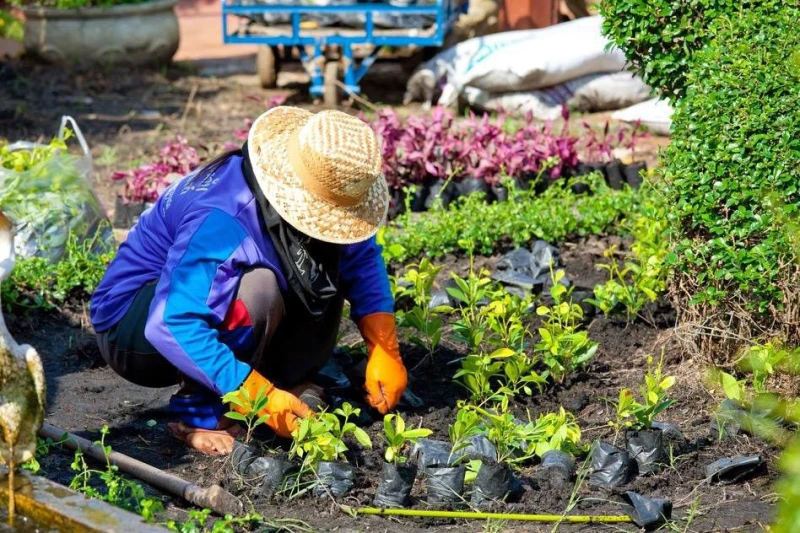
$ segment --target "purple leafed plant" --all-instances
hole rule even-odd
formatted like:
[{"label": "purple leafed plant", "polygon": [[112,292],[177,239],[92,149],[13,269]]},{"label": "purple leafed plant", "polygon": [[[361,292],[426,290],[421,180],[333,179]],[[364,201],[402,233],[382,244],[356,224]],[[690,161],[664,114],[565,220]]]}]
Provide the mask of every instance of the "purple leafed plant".
[{"label": "purple leafed plant", "polygon": [[111,176],[113,180],[124,182],[123,199],[126,203],[133,202],[151,202],[156,200],[161,192],[173,181],[186,175],[199,166],[200,158],[195,148],[189,146],[187,140],[180,135],[175,140],[168,143],[159,151],[159,156],[154,162],[141,165],[140,167],[127,171],[116,171]]},{"label": "purple leafed plant", "polygon": [[[429,114],[401,119],[393,109],[386,108],[378,112],[373,120],[360,117],[371,126],[380,139],[383,162],[382,170],[391,189],[400,189],[408,185],[429,184],[436,180],[459,180],[469,177],[481,180],[493,186],[500,184],[503,179],[529,177],[537,174],[547,166],[549,179],[559,179],[567,170],[578,166],[580,151],[586,161],[611,160],[614,148],[624,147],[633,151],[638,140],[645,136],[638,126],[622,127],[612,131],[608,125],[600,132],[584,124],[584,134],[580,137],[569,133],[569,111],[563,108],[564,126],[556,133],[552,122],[538,123],[530,113],[518,120],[505,113],[476,115],[472,113],[459,120],[448,110],[437,107]],[[111,178],[125,182],[123,197],[127,202],[153,201],[174,180],[187,174],[199,166],[201,161],[196,150],[187,145],[186,139],[180,136],[160,150],[157,160],[126,172],[115,172]],[[225,150],[236,149],[247,136],[253,121],[246,119],[243,128],[234,132],[235,142],[225,143]],[[280,99],[274,98],[262,103],[268,107],[283,104]]]},{"label": "purple leafed plant", "polygon": [[595,129],[589,124],[584,121],[583,126],[585,132],[581,139],[581,151],[586,162],[606,162],[614,159],[614,149],[621,147],[628,149],[634,155],[636,145],[639,140],[647,137],[647,132],[643,131],[639,122],[629,125],[621,125],[612,131],[608,121],[601,132]]}]

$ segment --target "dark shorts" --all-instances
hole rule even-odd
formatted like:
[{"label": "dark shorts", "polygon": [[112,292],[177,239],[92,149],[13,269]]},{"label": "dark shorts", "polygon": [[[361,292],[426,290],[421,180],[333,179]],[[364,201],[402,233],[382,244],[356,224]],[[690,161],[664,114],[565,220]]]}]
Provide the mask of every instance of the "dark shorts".
[{"label": "dark shorts", "polygon": [[[307,314],[285,302],[273,272],[268,269],[253,269],[243,275],[237,293],[224,321],[217,328],[220,332],[220,339],[231,348],[237,358],[249,364],[280,388],[289,388],[312,378],[327,361],[335,347],[344,303],[343,297],[331,303],[324,316],[318,320],[310,320]],[[184,382],[180,372],[151,345],[144,333],[156,285],[154,281],[140,289],[123,318],[112,329],[96,334],[100,352],[110,367],[127,380],[140,386],[161,388]]]}]

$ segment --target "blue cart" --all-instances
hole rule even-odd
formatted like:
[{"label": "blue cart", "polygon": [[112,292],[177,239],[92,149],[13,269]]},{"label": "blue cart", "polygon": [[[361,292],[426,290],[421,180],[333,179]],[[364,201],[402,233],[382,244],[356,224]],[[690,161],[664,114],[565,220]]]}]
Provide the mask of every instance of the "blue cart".
[{"label": "blue cart", "polygon": [[[310,94],[317,98],[322,98],[326,105],[334,106],[339,103],[340,89],[349,94],[360,94],[359,83],[382,51],[399,49],[412,50],[428,47],[441,47],[446,36],[459,15],[468,9],[468,0],[437,0],[429,5],[414,5],[400,6],[383,3],[360,3],[348,5],[291,5],[280,0],[222,0],[222,14],[224,43],[260,44],[256,65],[261,84],[265,88],[274,87],[277,78],[279,47],[289,56],[294,49],[311,78]],[[388,28],[379,26],[386,20],[406,20],[426,21],[415,28]],[[334,18],[355,22],[358,27],[324,26],[315,21]],[[239,16],[241,23],[235,28],[228,20],[229,15]]]}]

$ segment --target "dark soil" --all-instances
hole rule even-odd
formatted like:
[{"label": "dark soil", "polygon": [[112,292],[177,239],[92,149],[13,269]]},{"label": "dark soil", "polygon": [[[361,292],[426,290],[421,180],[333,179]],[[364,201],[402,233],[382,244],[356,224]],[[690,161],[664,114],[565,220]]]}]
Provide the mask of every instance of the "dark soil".
[{"label": "dark soil", "polygon": [[[662,417],[679,425],[689,443],[675,455],[673,467],[651,477],[634,479],[628,486],[612,491],[590,490],[585,483],[575,488],[578,499],[572,514],[624,514],[619,495],[626,489],[672,500],[680,531],[687,525],[681,521],[694,503],[699,511],[687,531],[758,531],[772,519],[773,511],[776,449],[757,439],[744,437],[721,442],[709,437],[710,413],[719,402],[702,387],[703,366],[685,356],[676,342],[674,329],[596,318],[589,326],[590,336],[601,344],[593,362],[565,383],[512,406],[519,417],[553,411],[562,405],[577,415],[586,441],[615,438],[607,422],[615,416],[613,404],[622,386],[637,388],[645,373],[645,355],[665,353],[666,371],[678,377],[673,394],[678,403]],[[74,115],[85,132],[97,161],[96,186],[107,207],[111,207],[120,186],[107,180],[111,170],[131,168],[180,132],[191,144],[208,146],[212,152],[263,110],[270,96],[287,95],[289,104],[309,106],[303,88],[291,86],[270,92],[259,89],[253,75],[206,79],[180,67],[157,73],[68,73],[33,65],[0,63],[0,137],[12,140],[46,138],[54,134],[62,114]],[[111,430],[107,441],[114,449],[202,485],[217,483],[232,487],[229,460],[209,458],[190,451],[166,433],[167,404],[173,389],[145,389],[125,382],[104,364],[96,347],[84,303],[77,303],[60,313],[5,317],[16,339],[36,346],[44,361],[48,387],[47,422],[94,440],[104,424]],[[293,501],[253,499],[253,508],[267,517],[303,519],[316,530],[416,531],[434,527],[462,531],[476,531],[481,525],[464,521],[402,520],[346,516],[332,500],[304,497]],[[408,422],[433,429],[436,438],[446,439],[456,401],[466,394],[450,380],[456,368],[448,362],[466,354],[446,337],[432,362],[420,365],[412,374],[410,388],[427,403],[425,408],[403,414]],[[564,513],[574,488],[548,485],[534,464],[520,473],[524,491],[519,500],[504,506],[509,512]],[[604,278],[594,267],[613,238],[591,238],[583,242],[567,242],[560,247],[567,273],[576,286],[590,288]],[[711,486],[704,481],[704,466],[722,457],[759,453],[768,460],[767,474],[732,486]],[[375,422],[369,430],[377,449],[348,454],[358,469],[356,487],[340,504],[371,505],[382,463],[381,425]],[[67,485],[72,478],[70,453],[55,448],[42,461],[43,475]],[[398,83],[367,76],[364,85],[368,99],[399,98]],[[444,277],[449,270],[464,275],[468,267],[464,258],[451,256],[442,260]],[[188,515],[184,503],[168,499],[167,517],[184,521]],[[424,355],[406,341],[401,345],[409,368],[414,368]],[[415,508],[424,508],[424,481],[418,480],[412,494]],[[508,528],[522,531],[549,531],[551,527],[509,523]],[[566,530],[635,530],[632,526],[620,528],[591,525]],[[651,165],[660,140],[642,149]],[[348,325],[342,342],[357,342],[358,333]],[[659,325],[669,321],[672,314],[659,309]],[[497,257],[479,260],[489,269]],[[405,108],[403,113],[416,112],[418,108]],[[605,114],[588,120],[605,120]]]},{"label": "dark soil", "polygon": [[[673,466],[653,476],[636,478],[627,485],[610,491],[549,483],[534,464],[518,473],[524,490],[520,498],[504,506],[507,512],[563,514],[574,491],[579,500],[571,514],[624,514],[621,495],[631,489],[646,496],[668,498],[675,504],[674,517],[680,521],[694,503],[699,510],[688,531],[756,531],[772,517],[771,485],[777,475],[773,465],[778,450],[757,439],[747,437],[718,441],[709,432],[710,413],[718,402],[701,385],[702,368],[684,359],[670,328],[656,329],[642,322],[628,325],[598,317],[589,325],[590,336],[601,344],[595,358],[584,370],[570,377],[566,383],[515,403],[512,407],[519,418],[553,411],[562,406],[576,414],[587,442],[600,438],[614,440],[614,432],[607,424],[614,416],[614,402],[622,386],[637,388],[644,375],[647,355],[665,353],[666,371],[679,377],[673,393],[677,403],[662,419],[677,424],[688,439],[686,444],[673,452]],[[166,406],[173,389],[144,389],[125,382],[103,364],[90,331],[80,327],[80,314],[73,311],[65,314],[8,317],[9,325],[19,340],[35,345],[43,357],[48,380],[48,422],[92,439],[97,438],[102,424],[111,427],[108,443],[115,449],[202,485],[218,483],[232,488],[238,484],[227,459],[212,459],[187,450],[166,434],[165,425],[170,419]],[[465,354],[459,345],[446,340],[432,361],[422,363],[411,376],[410,388],[427,403],[422,409],[402,413],[409,423],[433,429],[434,437],[446,440],[448,424],[453,420],[456,401],[467,396],[451,379],[455,367],[448,362]],[[397,520],[364,517],[354,520],[343,513],[332,500],[306,496],[295,500],[248,498],[257,511],[271,518],[300,518],[319,530],[345,529],[414,530],[436,526],[471,531],[478,526],[461,521]],[[353,506],[370,505],[379,481],[382,458],[381,424],[377,421],[368,430],[376,446],[375,450],[358,450],[356,445],[348,457],[357,468],[356,487],[340,503]],[[722,457],[760,453],[768,460],[768,473],[732,486],[710,486],[704,479],[705,466]],[[586,242],[568,243],[561,247],[567,273],[574,283],[587,287],[599,280],[590,268],[609,239],[593,238]],[[69,468],[71,457],[67,451],[53,450],[42,462],[45,476],[67,484],[73,475]],[[410,344],[402,343],[408,368],[414,368],[424,358],[424,352]],[[414,508],[424,508],[424,482],[419,477],[412,493]],[[166,514],[175,519],[185,519],[184,503],[173,501]],[[449,269],[463,273],[467,261],[449,257],[444,262]],[[343,337],[344,342],[358,339],[353,327],[347,324]],[[528,525],[519,529],[537,531]]]}]

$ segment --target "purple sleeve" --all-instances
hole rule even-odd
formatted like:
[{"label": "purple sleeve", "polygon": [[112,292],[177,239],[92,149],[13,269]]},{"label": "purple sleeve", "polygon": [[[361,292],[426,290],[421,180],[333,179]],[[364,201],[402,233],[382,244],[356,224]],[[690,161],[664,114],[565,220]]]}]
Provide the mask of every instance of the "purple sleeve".
[{"label": "purple sleeve", "polygon": [[[219,333],[215,328],[224,318],[224,310],[231,299],[236,286],[235,282],[237,257],[247,253],[248,245],[253,243],[241,223],[217,208],[189,214],[180,224],[156,288],[145,330],[145,336],[159,352],[187,377],[221,395],[237,389],[250,373],[250,366],[238,360],[230,349],[219,340]],[[226,271],[229,275],[219,276]]]}]

